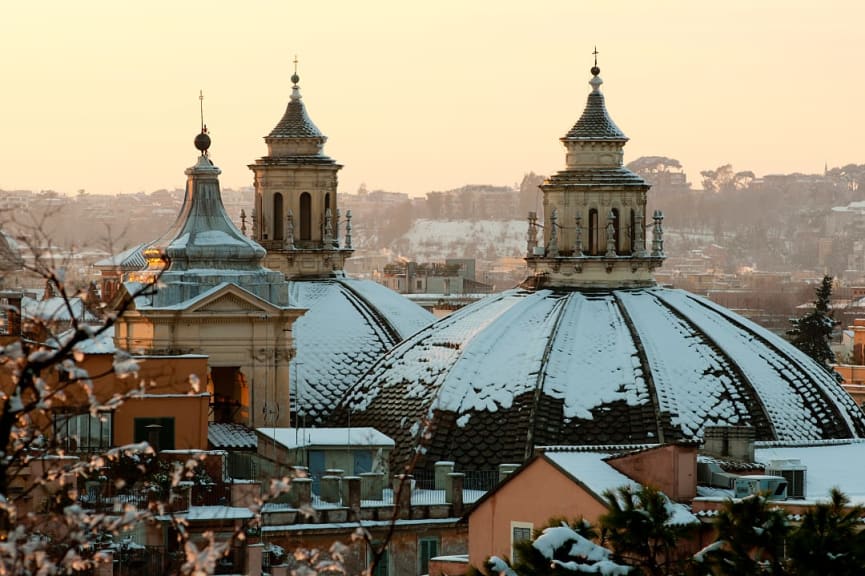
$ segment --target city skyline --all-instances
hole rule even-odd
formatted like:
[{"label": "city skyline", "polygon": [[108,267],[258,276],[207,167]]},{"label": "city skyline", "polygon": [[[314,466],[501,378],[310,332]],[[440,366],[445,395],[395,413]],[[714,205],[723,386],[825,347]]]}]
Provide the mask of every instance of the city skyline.
[{"label": "city skyline", "polygon": [[520,2],[443,2],[427,5],[392,2],[297,5],[265,1],[245,9],[228,2],[132,5],[104,2],[71,5],[59,2],[6,4],[0,11],[7,25],[0,46],[8,57],[0,68],[6,89],[0,113],[0,189],[52,189],[73,195],[79,188],[98,195],[183,187],[183,170],[195,161],[192,141],[199,128],[199,89],[204,91],[204,115],[213,139],[211,153],[225,187],[251,186],[253,176],[246,166],[267,153],[263,138],[279,120],[289,99],[294,55],[299,57],[300,86],[310,117],[329,138],[324,151],[346,167],[340,172],[340,191],[354,193],[360,185],[416,195],[471,184],[511,185],[528,171],[549,174],[564,167],[563,149],[558,141],[578,118],[585,101],[595,45],[610,114],[632,142],[625,148],[625,162],[644,155],[666,155],[680,160],[691,181],[699,186],[700,172],[726,163],[758,173],[821,172],[823,167],[865,162],[858,148],[858,134],[865,130],[865,121],[857,98],[864,82],[852,67],[864,5],[846,0],[821,6],[803,2],[732,2],[717,6],[671,0],[651,3],[548,2],[536,8]]}]

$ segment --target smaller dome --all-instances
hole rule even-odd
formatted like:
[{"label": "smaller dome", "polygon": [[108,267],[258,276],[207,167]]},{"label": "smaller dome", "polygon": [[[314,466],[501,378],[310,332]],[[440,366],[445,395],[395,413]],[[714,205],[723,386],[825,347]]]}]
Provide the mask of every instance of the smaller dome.
[{"label": "smaller dome", "polygon": [[340,398],[381,356],[402,340],[433,322],[434,316],[396,292],[372,281],[344,278],[320,278],[291,281],[289,290],[292,304],[309,310],[293,324],[293,337],[297,353],[291,364],[291,375],[298,415],[308,425],[326,423]]}]

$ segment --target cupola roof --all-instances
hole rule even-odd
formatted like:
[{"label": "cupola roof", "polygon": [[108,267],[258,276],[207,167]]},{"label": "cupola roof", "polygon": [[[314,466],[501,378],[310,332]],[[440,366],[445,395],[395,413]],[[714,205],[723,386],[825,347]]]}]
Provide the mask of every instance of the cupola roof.
[{"label": "cupola roof", "polygon": [[584,140],[627,141],[628,139],[611,118],[605,106],[605,99],[600,87],[603,82],[599,75],[600,70],[597,66],[593,66],[591,72],[593,76],[589,83],[594,88],[588,96],[586,106],[580,118],[562,140]]},{"label": "cupola roof", "polygon": [[291,96],[284,115],[276,126],[270,133],[267,138],[326,138],[310,118],[303,103],[298,83],[300,78],[295,71],[291,78],[293,84]]}]

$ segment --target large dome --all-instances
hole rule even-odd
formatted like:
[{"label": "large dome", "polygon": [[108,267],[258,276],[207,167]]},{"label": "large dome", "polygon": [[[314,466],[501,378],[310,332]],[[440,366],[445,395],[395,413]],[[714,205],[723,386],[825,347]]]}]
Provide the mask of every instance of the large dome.
[{"label": "large dome", "polygon": [[781,338],[709,300],[675,289],[649,287],[620,290],[515,289],[487,298],[433,324],[389,352],[358,383],[343,403],[343,415],[352,425],[376,427],[397,441],[396,461],[406,462],[420,445],[425,466],[439,460],[453,460],[462,469],[487,469],[503,462],[522,462],[536,446],[563,444],[605,445],[667,442],[700,437],[706,425],[753,425],[758,440],[810,441],[865,436],[864,415],[830,373]]},{"label": "large dome", "polygon": [[292,304],[309,310],[293,324],[293,337],[297,353],[291,363],[292,411],[300,425],[321,424],[327,420],[340,398],[381,356],[399,342],[432,323],[435,319],[433,315],[401,295],[374,281],[343,278],[291,280],[289,290]]}]

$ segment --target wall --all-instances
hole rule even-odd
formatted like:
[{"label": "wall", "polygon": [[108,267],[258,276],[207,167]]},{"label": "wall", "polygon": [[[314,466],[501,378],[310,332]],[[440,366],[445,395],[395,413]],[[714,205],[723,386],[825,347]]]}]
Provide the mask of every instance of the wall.
[{"label": "wall", "polygon": [[[455,518],[452,522],[443,524],[418,521],[410,525],[397,525],[388,546],[389,562],[389,574],[398,576],[419,574],[418,543],[421,538],[434,537],[439,539],[439,555],[450,555],[465,554],[467,532],[464,525],[458,525]],[[345,527],[323,524],[308,530],[295,530],[281,534],[265,533],[263,540],[277,544],[290,551],[298,549],[328,551],[336,541],[345,546],[344,555],[344,564],[347,574],[360,574],[368,565],[369,554],[366,544],[351,538],[356,526]],[[372,542],[384,541],[389,526],[372,527],[367,525]]]},{"label": "wall", "polygon": [[642,485],[655,487],[675,501],[688,501],[696,496],[697,470],[696,458],[697,454],[697,445],[664,445],[659,447],[607,460],[609,465]]},{"label": "wall", "polygon": [[536,530],[553,517],[564,517],[570,520],[580,517],[595,524],[600,515],[606,512],[606,507],[597,499],[543,458],[539,456],[503,485],[469,514],[469,555],[471,564],[478,568],[491,554],[509,558],[511,549],[511,521],[531,522]]},{"label": "wall", "polygon": [[175,418],[175,449],[179,450],[194,449],[207,450],[207,428],[209,405],[209,394],[199,395],[135,398],[127,400],[118,408],[114,416],[114,445],[124,445],[134,442],[134,419],[148,417]]}]

